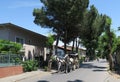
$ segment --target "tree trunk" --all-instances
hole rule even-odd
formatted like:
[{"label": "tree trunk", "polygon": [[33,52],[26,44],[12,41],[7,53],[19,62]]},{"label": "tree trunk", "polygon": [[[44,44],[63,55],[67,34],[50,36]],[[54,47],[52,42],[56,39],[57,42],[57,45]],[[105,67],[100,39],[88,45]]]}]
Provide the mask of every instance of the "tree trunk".
[{"label": "tree trunk", "polygon": [[51,58],[53,54],[53,52],[52,54],[53,49],[52,47],[49,54],[48,63],[48,67],[47,71],[51,71],[52,63],[52,59]]},{"label": "tree trunk", "polygon": [[92,48],[90,46],[89,51],[90,60],[93,60],[92,52]]},{"label": "tree trunk", "polygon": [[[108,55],[109,56],[109,59],[108,60],[109,60],[110,70],[113,70],[114,69],[114,61],[112,56],[112,35],[111,35],[110,26],[107,28],[107,34],[108,34],[109,40],[108,40],[109,43],[108,46],[109,48],[108,48],[108,51],[110,51],[108,52],[109,54]],[[110,52],[110,53],[109,52]]]},{"label": "tree trunk", "polygon": [[66,44],[66,39],[64,42],[64,53],[66,54],[67,53]]},{"label": "tree trunk", "polygon": [[90,46],[89,45],[88,51],[88,55],[90,59],[90,60],[94,60],[95,58],[95,54],[94,49]]},{"label": "tree trunk", "polygon": [[57,55],[57,50],[59,41],[60,35],[58,33],[57,36],[55,48],[55,55]]},{"label": "tree trunk", "polygon": [[114,61],[112,55],[112,41],[111,34],[110,31],[108,37],[109,35],[109,46],[108,44],[109,47],[108,52],[109,50],[108,54],[109,52],[108,56],[109,60],[108,58],[109,62],[109,66],[111,71],[114,70]]},{"label": "tree trunk", "polygon": [[77,50],[77,54],[79,49],[80,44],[78,40]]},{"label": "tree trunk", "polygon": [[110,70],[114,70],[114,62],[111,51],[108,56],[109,56],[108,62],[109,60],[109,66]]},{"label": "tree trunk", "polygon": [[48,70],[46,71],[51,71],[52,64],[52,60],[51,58],[48,62]]},{"label": "tree trunk", "polygon": [[72,50],[72,54],[74,50],[74,48],[75,38],[73,41]]},{"label": "tree trunk", "polygon": [[86,56],[89,57],[89,49],[90,48],[86,47]]},{"label": "tree trunk", "polygon": [[65,56],[67,52],[66,47],[67,41],[66,43],[67,37],[67,30],[65,31],[64,42],[64,50]]},{"label": "tree trunk", "polygon": [[76,54],[78,51],[78,42],[76,37]]}]

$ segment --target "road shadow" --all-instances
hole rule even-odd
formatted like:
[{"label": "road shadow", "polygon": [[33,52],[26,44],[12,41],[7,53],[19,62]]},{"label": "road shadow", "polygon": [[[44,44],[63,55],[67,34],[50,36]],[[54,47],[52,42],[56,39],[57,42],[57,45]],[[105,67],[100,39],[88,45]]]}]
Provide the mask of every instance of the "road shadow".
[{"label": "road shadow", "polygon": [[80,67],[81,68],[93,68],[93,65],[90,63],[82,63]]},{"label": "road shadow", "polygon": [[55,71],[57,72],[53,72],[50,74],[57,74],[59,72]]},{"label": "road shadow", "polygon": [[36,82],[48,82],[50,81],[42,80],[40,80],[38,81]]},{"label": "road shadow", "polygon": [[91,63],[85,63],[81,64],[80,68],[90,68],[88,69],[93,68],[102,69],[106,69],[107,67],[100,66],[96,66]]},{"label": "road shadow", "polygon": [[50,73],[54,75],[57,74],[55,75],[62,74],[67,74],[63,71],[61,72],[60,70],[60,72],[56,72]]},{"label": "road shadow", "polygon": [[98,66],[88,62],[89,63],[83,63],[81,64],[81,68],[92,69],[94,69],[91,71],[96,72],[100,72],[107,71],[107,67],[102,66]]},{"label": "road shadow", "polygon": [[85,82],[81,80],[76,79],[78,80],[70,81],[66,81],[69,82]]},{"label": "road shadow", "polygon": [[108,67],[98,66],[93,66],[93,68],[105,69]]},{"label": "road shadow", "polygon": [[106,71],[108,70],[96,69],[92,71],[96,72],[100,71],[98,72]]},{"label": "road shadow", "polygon": [[106,61],[98,61],[101,63],[106,63]]}]

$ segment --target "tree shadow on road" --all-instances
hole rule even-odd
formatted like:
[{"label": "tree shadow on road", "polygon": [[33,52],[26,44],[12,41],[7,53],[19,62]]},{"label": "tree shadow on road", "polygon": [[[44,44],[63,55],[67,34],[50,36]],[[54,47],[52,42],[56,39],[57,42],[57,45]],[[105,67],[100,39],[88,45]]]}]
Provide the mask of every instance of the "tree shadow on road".
[{"label": "tree shadow on road", "polygon": [[92,71],[97,72],[107,71],[108,70],[96,69]]},{"label": "tree shadow on road", "polygon": [[39,80],[41,81],[36,81],[39,82],[50,82],[45,80]]},{"label": "tree shadow on road", "polygon": [[80,65],[82,66],[79,68],[95,68],[102,69],[106,69],[108,67],[98,66],[93,65],[90,63],[85,63]]},{"label": "tree shadow on road", "polygon": [[80,68],[93,68],[93,65],[90,63],[83,63],[85,64],[81,64]]},{"label": "tree shadow on road", "polygon": [[66,81],[69,82],[84,82],[81,80],[77,80],[79,79],[72,81]]},{"label": "tree shadow on road", "polygon": [[98,72],[107,71],[106,67],[107,68],[108,67],[102,66],[98,66],[94,65],[91,63],[83,63],[82,65],[81,63],[81,68],[92,69],[94,69],[91,71]]},{"label": "tree shadow on road", "polygon": [[98,66],[93,66],[93,68],[105,69],[108,67]]}]

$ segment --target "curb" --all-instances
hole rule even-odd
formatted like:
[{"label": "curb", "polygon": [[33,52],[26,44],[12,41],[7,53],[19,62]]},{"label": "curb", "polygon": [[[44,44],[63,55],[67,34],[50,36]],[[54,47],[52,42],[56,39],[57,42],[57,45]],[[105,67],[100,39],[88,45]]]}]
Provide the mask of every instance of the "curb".
[{"label": "curb", "polygon": [[113,77],[117,79],[120,79],[120,75],[117,74],[109,70],[109,64],[107,64],[107,70],[109,74]]},{"label": "curb", "polygon": [[117,74],[109,70],[108,69],[108,73],[112,76],[117,79],[120,79],[120,75]]},{"label": "curb", "polygon": [[40,78],[41,77],[48,75],[50,75],[54,72],[49,72],[41,71],[36,73],[23,78],[17,79],[13,82],[15,82],[19,81],[33,77],[34,77],[41,74]]},{"label": "curb", "polygon": [[33,76],[38,75],[40,74],[34,74],[29,76],[19,79],[15,80],[14,82],[20,81],[31,77],[35,77]]},{"label": "curb", "polygon": [[49,72],[41,71],[32,71],[34,72],[29,72],[23,73],[19,75],[12,76],[3,78],[0,79],[0,82],[17,82],[21,81],[25,79],[30,79],[28,78],[34,77],[38,75],[41,77],[39,78],[49,75],[51,75],[54,71]]}]

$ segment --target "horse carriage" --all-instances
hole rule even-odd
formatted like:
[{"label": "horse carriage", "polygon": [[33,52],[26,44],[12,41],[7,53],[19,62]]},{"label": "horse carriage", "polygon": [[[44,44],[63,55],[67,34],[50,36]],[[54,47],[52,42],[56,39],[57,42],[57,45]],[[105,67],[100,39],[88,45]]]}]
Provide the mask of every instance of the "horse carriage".
[{"label": "horse carriage", "polygon": [[79,68],[79,59],[78,54],[73,53],[71,54],[67,54],[63,57],[60,57],[56,56],[57,66],[58,64],[57,68],[58,66],[58,72],[59,72],[62,71],[60,72],[64,71],[66,73],[71,72],[69,71],[74,70],[78,68]]},{"label": "horse carriage", "polygon": [[72,70],[78,69],[79,67],[79,58],[78,53],[71,53],[70,55],[69,53],[70,61],[72,64]]}]

